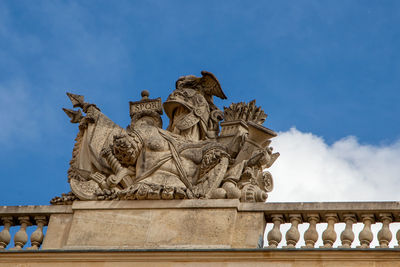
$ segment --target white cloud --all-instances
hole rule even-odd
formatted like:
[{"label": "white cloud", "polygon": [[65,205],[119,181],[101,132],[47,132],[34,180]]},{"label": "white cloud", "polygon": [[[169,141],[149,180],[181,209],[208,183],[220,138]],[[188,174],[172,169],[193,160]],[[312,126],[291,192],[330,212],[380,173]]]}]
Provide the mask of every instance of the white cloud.
[{"label": "white cloud", "polygon": [[377,146],[360,144],[355,137],[345,137],[329,146],[322,138],[310,133],[304,133],[293,128],[286,132],[282,132],[273,142],[274,151],[282,153],[270,170],[273,175],[275,188],[269,195],[269,202],[280,201],[370,201],[389,200],[394,201],[399,200],[398,189],[400,185],[400,141],[387,145]]},{"label": "white cloud", "polygon": [[[390,145],[368,145],[360,144],[356,138],[351,136],[337,141],[329,146],[323,139],[311,133],[304,133],[293,128],[286,132],[281,132],[272,144],[274,151],[279,151],[281,155],[270,170],[274,177],[274,190],[269,195],[268,202],[318,202],[341,201],[399,201],[398,187],[400,189],[400,140]],[[377,233],[381,227],[382,223],[377,223],[371,226],[375,237],[370,247],[378,246]],[[353,227],[356,237],[352,247],[359,245],[358,236],[364,224],[358,223]],[[337,236],[335,247],[340,246],[340,234],[344,228],[344,223],[335,224]],[[400,226],[397,222],[390,226],[393,236],[391,247],[397,244],[395,235]],[[301,237],[297,247],[304,245],[303,234],[308,227],[308,223],[304,223],[299,226]],[[316,246],[322,246],[321,234],[326,228],[326,223],[318,224],[319,239]],[[291,224],[284,224],[281,228],[284,237]],[[266,234],[271,230],[273,224],[267,224]],[[287,243],[282,239],[281,246]]]}]

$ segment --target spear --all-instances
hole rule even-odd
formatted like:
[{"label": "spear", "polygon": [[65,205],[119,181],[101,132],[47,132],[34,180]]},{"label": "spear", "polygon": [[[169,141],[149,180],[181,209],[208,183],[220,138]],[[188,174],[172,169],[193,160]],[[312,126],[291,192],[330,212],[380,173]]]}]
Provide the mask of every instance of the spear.
[{"label": "spear", "polygon": [[68,93],[66,93],[72,103],[74,108],[79,107],[79,108],[83,108],[84,104],[85,104],[84,100],[84,96],[80,95],[78,95],[67,92]]}]

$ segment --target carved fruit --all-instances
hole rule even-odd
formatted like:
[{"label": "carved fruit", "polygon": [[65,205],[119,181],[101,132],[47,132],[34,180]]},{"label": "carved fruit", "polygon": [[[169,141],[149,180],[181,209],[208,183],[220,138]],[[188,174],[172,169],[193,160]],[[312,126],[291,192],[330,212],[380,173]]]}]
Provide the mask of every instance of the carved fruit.
[{"label": "carved fruit", "polygon": [[222,187],[224,189],[225,189],[227,196],[228,199],[239,199],[241,195],[241,193],[240,189],[238,189],[234,183],[230,182],[225,182]]},{"label": "carved fruit", "polygon": [[211,194],[211,198],[214,199],[225,199],[227,196],[227,192],[222,188],[217,188],[213,190]]}]

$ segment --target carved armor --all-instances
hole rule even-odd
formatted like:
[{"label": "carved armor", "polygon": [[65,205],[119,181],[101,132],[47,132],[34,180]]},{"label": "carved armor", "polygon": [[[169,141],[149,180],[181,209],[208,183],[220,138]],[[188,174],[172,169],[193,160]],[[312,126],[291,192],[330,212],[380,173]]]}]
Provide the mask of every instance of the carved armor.
[{"label": "carved armor", "polygon": [[169,95],[168,99],[164,103],[164,109],[167,115],[170,119],[170,123],[168,130],[176,133],[180,133],[186,131],[191,128],[198,124],[200,127],[200,136],[199,140],[208,138],[207,129],[208,121],[210,117],[210,108],[204,96],[200,92],[193,89],[183,88],[185,89],[176,89],[173,93]]}]

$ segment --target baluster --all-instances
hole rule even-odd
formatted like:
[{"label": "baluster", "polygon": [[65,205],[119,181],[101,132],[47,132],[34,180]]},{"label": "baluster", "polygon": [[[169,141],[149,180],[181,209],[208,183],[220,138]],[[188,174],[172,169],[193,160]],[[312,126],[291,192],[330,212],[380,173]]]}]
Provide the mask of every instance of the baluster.
[{"label": "baluster", "polygon": [[273,224],[274,224],[273,228],[270,230],[267,236],[268,244],[269,244],[268,248],[277,248],[278,244],[280,243],[282,238],[282,234],[280,230],[280,225],[284,222],[283,217],[283,215],[279,214],[272,214],[271,216]]},{"label": "baluster", "polygon": [[376,247],[384,248],[388,248],[389,246],[389,244],[392,239],[392,234],[390,230],[389,225],[392,221],[392,217],[390,213],[386,213],[382,214],[379,214],[380,220],[382,223],[382,227],[377,236],[378,237],[379,245],[381,245]]},{"label": "baluster", "polygon": [[329,213],[325,215],[325,220],[326,220],[328,224],[326,229],[323,233],[322,236],[323,244],[322,248],[332,248],[335,241],[336,241],[337,235],[334,228],[335,223],[339,222],[338,221],[338,219],[337,214],[333,213]]},{"label": "baluster", "polygon": [[364,227],[360,233],[359,234],[359,238],[360,244],[361,245],[356,248],[369,248],[371,241],[372,243],[373,238],[373,234],[371,229],[371,225],[374,221],[374,215],[372,214],[362,214],[361,217],[363,221],[364,225]]},{"label": "baluster", "polygon": [[11,238],[11,236],[9,232],[10,228],[11,227],[13,218],[10,216],[3,216],[5,217],[1,217],[4,227],[2,231],[0,233],[0,250],[2,250],[6,248],[10,242]]},{"label": "baluster", "polygon": [[287,246],[283,247],[286,248],[295,248],[296,245],[300,238],[300,234],[298,228],[298,224],[302,222],[301,215],[299,214],[291,214],[290,213],[289,218],[291,225],[290,229],[287,231],[285,236],[286,238]]},{"label": "baluster", "polygon": [[35,216],[34,219],[36,223],[37,227],[37,229],[32,233],[31,238],[31,247],[27,248],[31,250],[35,250],[39,249],[43,241],[44,236],[43,233],[43,228],[46,223],[46,217],[44,216]]},{"label": "baluster", "polygon": [[340,248],[351,248],[351,244],[353,243],[355,236],[352,228],[354,223],[356,223],[357,222],[355,214],[345,214],[343,215],[346,226],[344,230],[343,231],[340,236],[341,242],[341,246],[338,247]]},{"label": "baluster", "polygon": [[398,243],[398,245],[393,247],[397,248],[400,248],[400,230],[398,230],[396,234],[396,238]]},{"label": "baluster", "polygon": [[21,226],[20,227],[19,231],[15,234],[14,239],[14,248],[11,249],[17,250],[22,249],[27,242],[28,240],[28,236],[26,232],[26,229],[29,224],[30,226],[29,216],[20,216],[22,217],[18,217],[18,222],[19,220]]},{"label": "baluster", "polygon": [[318,233],[316,229],[316,225],[319,221],[320,219],[318,214],[308,214],[307,217],[307,219],[309,223],[309,227],[304,234],[305,246],[302,246],[302,248],[314,248],[316,241],[317,243],[318,237]]}]

